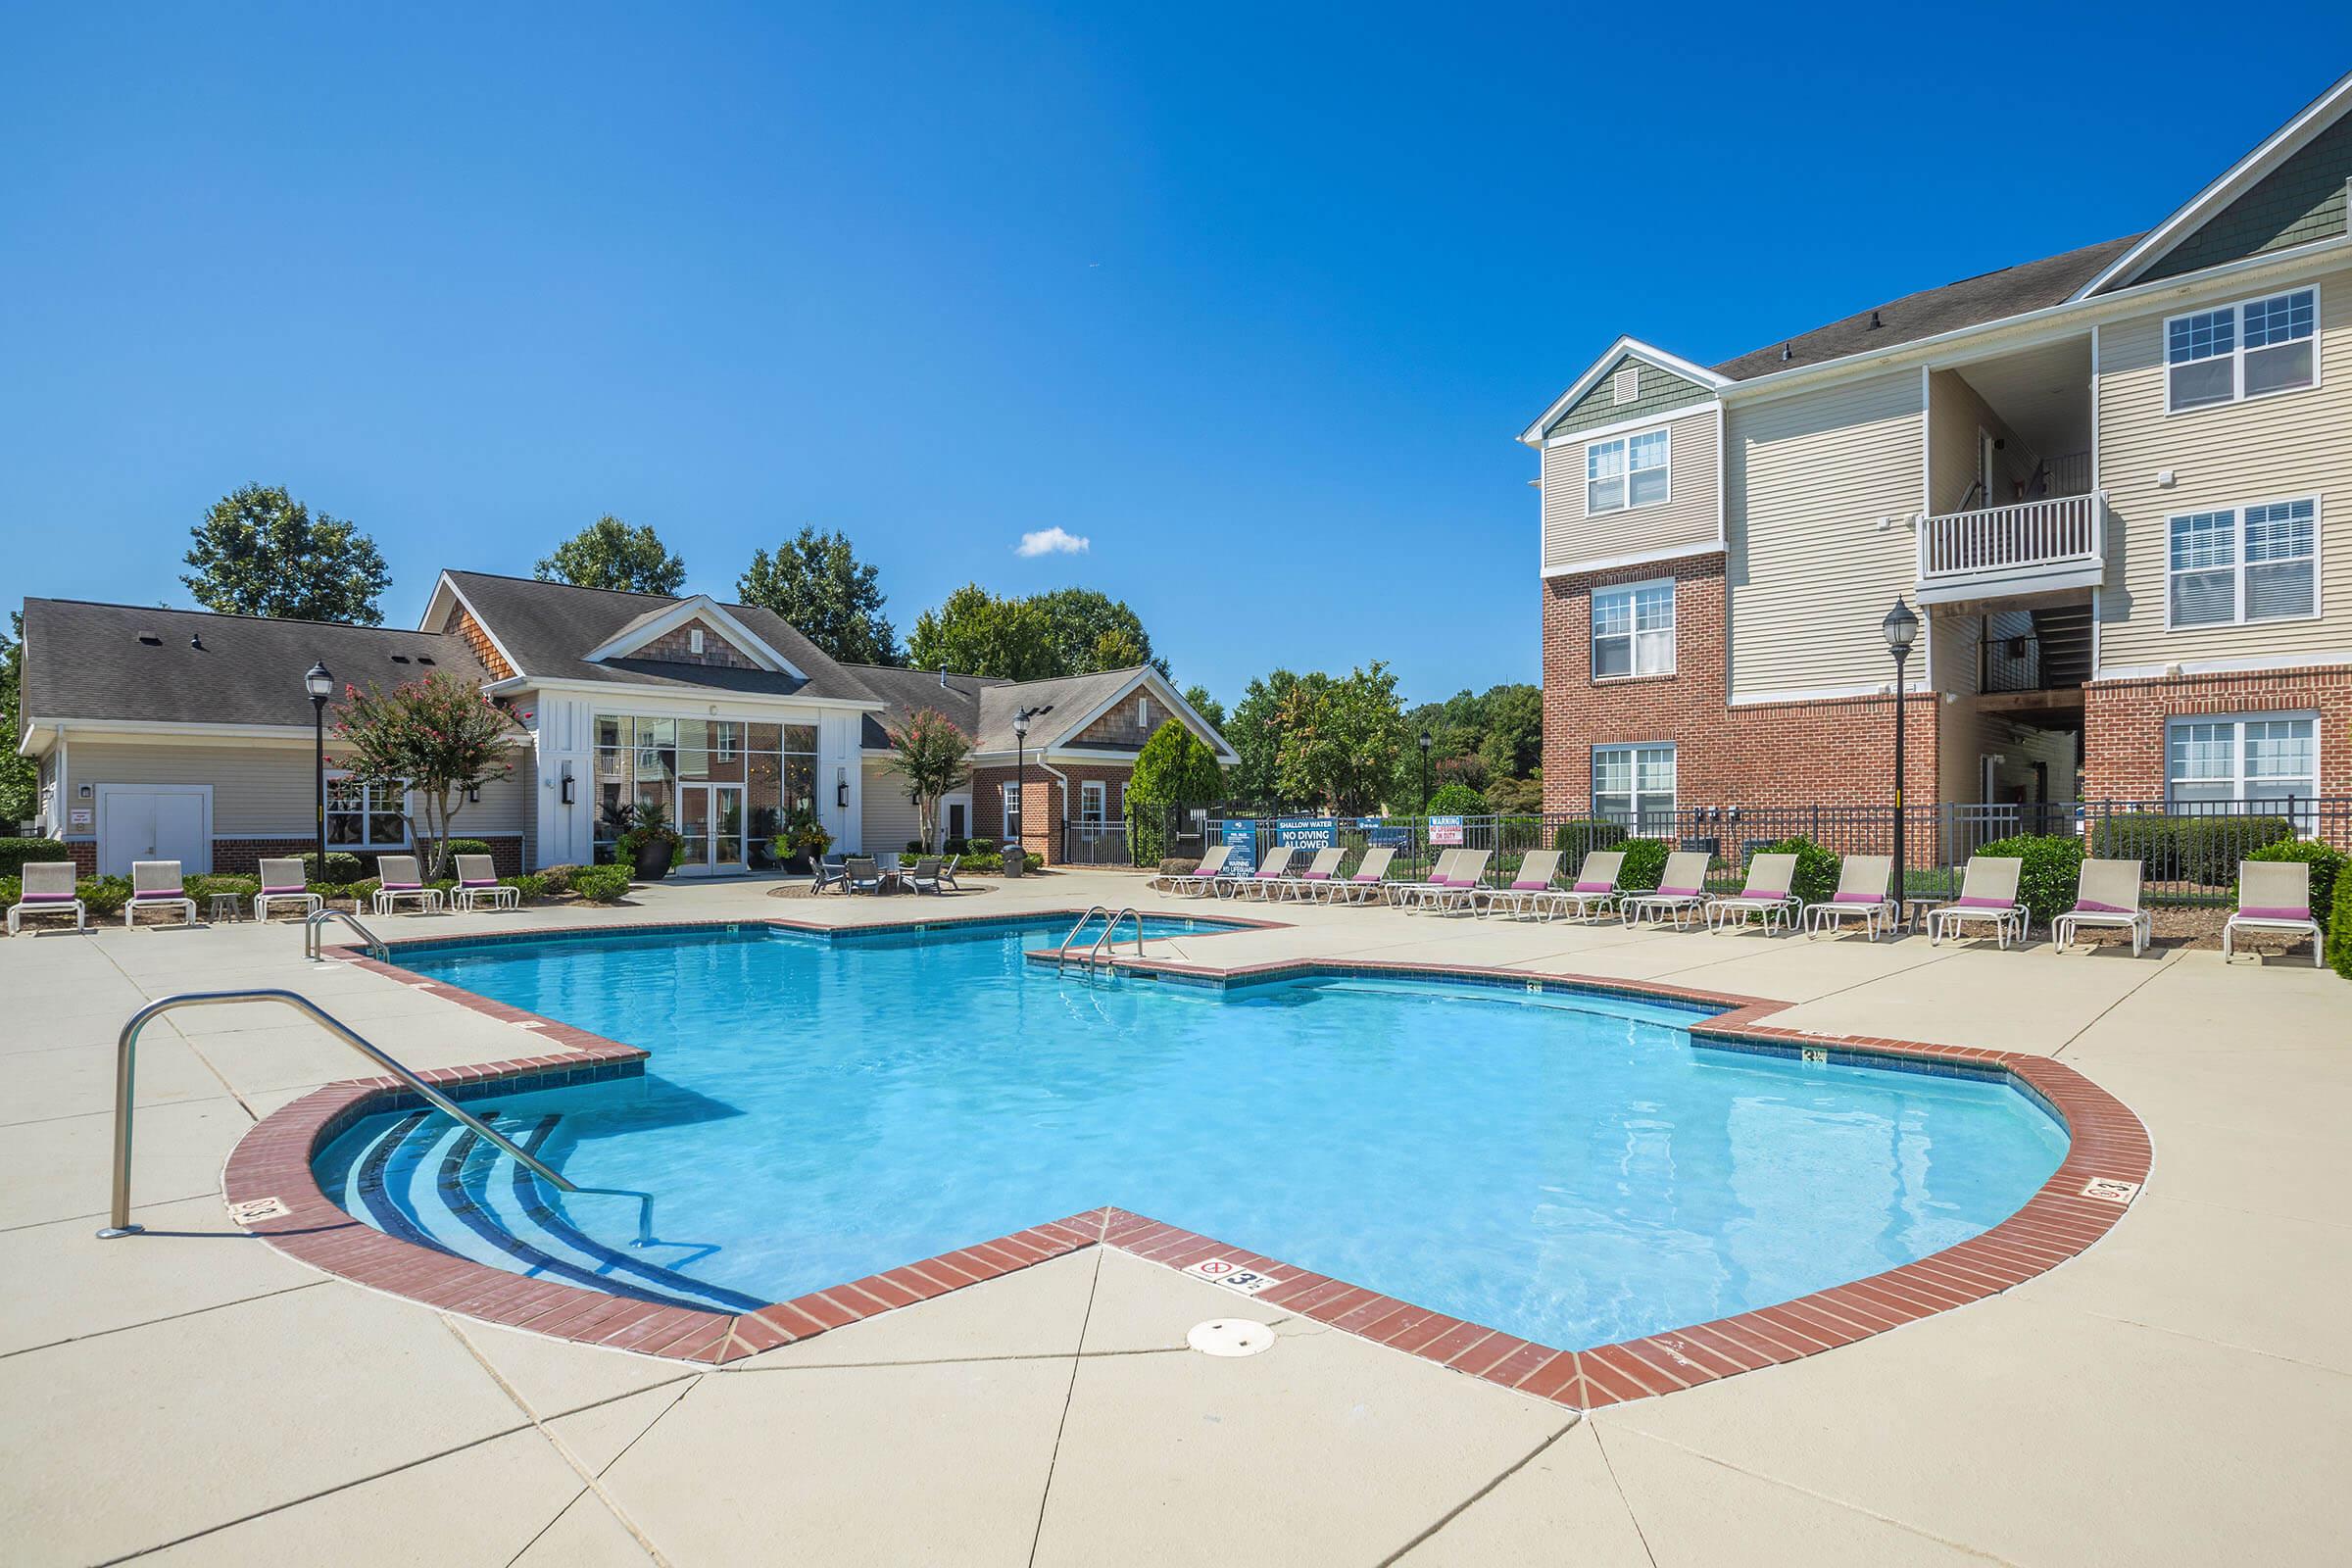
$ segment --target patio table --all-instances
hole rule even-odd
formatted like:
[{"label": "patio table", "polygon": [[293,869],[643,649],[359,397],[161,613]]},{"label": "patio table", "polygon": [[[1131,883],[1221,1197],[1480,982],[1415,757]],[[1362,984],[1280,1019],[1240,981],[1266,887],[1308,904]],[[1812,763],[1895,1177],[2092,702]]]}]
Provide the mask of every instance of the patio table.
[{"label": "patio table", "polygon": [[234,923],[241,920],[242,900],[239,894],[216,892],[209,895],[208,923],[226,922]]}]

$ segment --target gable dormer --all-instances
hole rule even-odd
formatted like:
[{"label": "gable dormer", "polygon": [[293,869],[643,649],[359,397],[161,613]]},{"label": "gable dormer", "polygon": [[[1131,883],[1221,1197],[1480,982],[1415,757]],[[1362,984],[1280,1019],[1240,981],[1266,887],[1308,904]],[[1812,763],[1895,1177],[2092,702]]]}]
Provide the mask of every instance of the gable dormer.
[{"label": "gable dormer", "polygon": [[584,657],[591,662],[625,661],[778,672],[805,679],[806,675],[742,620],[707,595],[695,595],[646,612]]},{"label": "gable dormer", "polygon": [[1548,576],[1700,553],[1721,547],[1720,469],[1722,375],[1629,338],[1622,338],[1589,368],[1520,438],[1541,451],[1542,567]]}]

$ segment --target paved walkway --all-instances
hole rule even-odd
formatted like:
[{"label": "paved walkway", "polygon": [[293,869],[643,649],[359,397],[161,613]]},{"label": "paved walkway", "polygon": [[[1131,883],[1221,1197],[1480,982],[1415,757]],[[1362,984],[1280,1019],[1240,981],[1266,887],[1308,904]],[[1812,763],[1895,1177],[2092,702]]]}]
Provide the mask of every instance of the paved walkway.
[{"label": "paved walkway", "polygon": [[[1098,1248],[711,1372],[499,1330],[318,1276],[232,1228],[218,1198],[221,1159],[252,1122],[320,1083],[357,1075],[355,1059],[311,1026],[246,1007],[185,1013],[151,1029],[140,1054],[136,1239],[104,1244],[115,1029],[141,1001],[181,989],[274,983],[307,992],[418,1067],[517,1055],[516,1030],[373,975],[302,962],[294,931],[245,927],[0,940],[0,1504],[8,1562],[669,1563],[1471,1564],[2343,1561],[2343,1529],[2330,1501],[2352,1452],[2352,1226],[2335,1200],[2352,1111],[2352,987],[2299,963],[2221,964],[2218,955],[2016,952],[1476,922],[1282,906],[1291,929],[1170,942],[1204,964],[1295,955],[1373,955],[1650,979],[1793,1001],[1788,1025],[2058,1054],[2129,1102],[2154,1135],[2157,1168],[2127,1219],[2081,1259],[2000,1297],[1810,1359],[1581,1418]],[[392,921],[404,934],[733,913],[856,920],[907,912],[892,901],[775,902],[741,884],[653,889],[635,908]],[[957,913],[1136,901],[1134,879],[1085,872],[998,886],[956,902]],[[1272,1320],[1281,1341],[1263,1356],[1220,1361],[1183,1348],[1190,1326],[1213,1315]]]}]

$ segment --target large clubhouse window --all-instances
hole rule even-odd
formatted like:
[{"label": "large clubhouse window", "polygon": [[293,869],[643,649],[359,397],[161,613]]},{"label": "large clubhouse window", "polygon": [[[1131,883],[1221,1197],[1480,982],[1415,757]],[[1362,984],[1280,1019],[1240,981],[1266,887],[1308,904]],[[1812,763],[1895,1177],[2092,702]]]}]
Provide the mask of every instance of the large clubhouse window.
[{"label": "large clubhouse window", "polygon": [[1675,670],[1675,585],[1671,579],[1595,590],[1592,595],[1592,675],[1595,680],[1671,673]]},{"label": "large clubhouse window", "polygon": [[2165,324],[2168,412],[2180,412],[2314,385],[2316,377],[2317,290],[2308,288],[2168,319]]},{"label": "large clubhouse window", "polygon": [[2288,816],[2309,831],[2292,804],[2310,802],[2318,793],[2317,718],[2312,713],[2170,720],[2167,726],[2167,805],[2186,808],[2231,803],[2254,803]]},{"label": "large clubhouse window", "polygon": [[355,850],[398,849],[407,847],[409,838],[405,808],[405,790],[399,785],[369,784],[345,774],[329,774],[326,781],[326,834],[329,845]]},{"label": "large clubhouse window", "polygon": [[1597,514],[1660,504],[1669,498],[1669,432],[1662,429],[1590,444],[1586,450],[1588,473],[1588,514]]},{"label": "large clubhouse window", "polygon": [[[643,806],[659,806],[673,826],[681,819],[683,791],[708,785],[739,786],[750,838],[758,842],[773,839],[796,809],[815,809],[817,790],[817,726],[600,713],[595,720],[596,844],[599,859],[607,858],[620,830],[624,810]],[[712,821],[726,814],[732,801],[723,801],[698,815]]]},{"label": "large clubhouse window", "polygon": [[2307,617],[2317,612],[2317,501],[2303,499],[2169,516],[2169,556],[2168,614],[2171,627],[2194,627]]},{"label": "large clubhouse window", "polygon": [[1592,754],[1592,802],[1595,817],[1623,825],[1636,834],[1662,836],[1672,833],[1675,806],[1675,746],[1665,745],[1599,747]]}]

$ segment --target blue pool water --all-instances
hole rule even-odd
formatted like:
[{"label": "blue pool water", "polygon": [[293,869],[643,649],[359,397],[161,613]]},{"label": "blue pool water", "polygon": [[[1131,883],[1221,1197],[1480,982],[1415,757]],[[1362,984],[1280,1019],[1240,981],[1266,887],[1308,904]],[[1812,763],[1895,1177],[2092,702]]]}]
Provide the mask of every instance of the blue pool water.
[{"label": "blue pool water", "polygon": [[1061,935],[1035,921],[836,939],[760,930],[463,945],[402,957],[418,972],[651,1051],[646,1078],[493,1100],[500,1127],[527,1140],[586,1192],[559,1200],[440,1117],[372,1117],[320,1155],[321,1185],[372,1224],[505,1266],[725,1306],[783,1299],[1107,1202],[1541,1343],[1576,1349],[1769,1304],[1915,1259],[1986,1229],[2022,1205],[2062,1160],[2064,1130],[2004,1082],[1821,1064],[1692,1046],[1689,1010],[1639,1002],[1451,983],[1330,978],[1236,989],[1061,976],[1019,956]]}]

